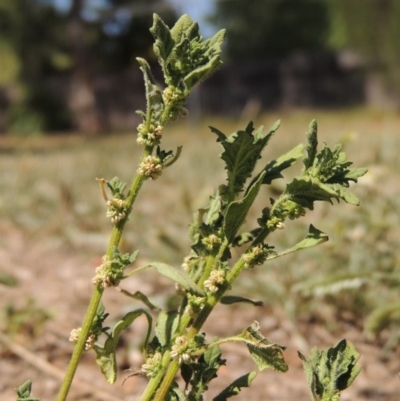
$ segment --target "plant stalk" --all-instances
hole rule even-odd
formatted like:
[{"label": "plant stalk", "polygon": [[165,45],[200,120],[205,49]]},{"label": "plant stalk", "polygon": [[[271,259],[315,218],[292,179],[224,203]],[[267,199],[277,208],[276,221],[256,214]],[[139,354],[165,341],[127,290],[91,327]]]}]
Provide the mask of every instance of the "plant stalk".
[{"label": "plant stalk", "polygon": [[[66,373],[56,400],[59,401],[65,401],[71,386],[75,374],[80,360],[85,348],[86,341],[90,332],[91,327],[104,291],[104,288],[99,285],[95,287],[83,322],[79,338],[74,348]],[[127,203],[127,216],[117,224],[114,227],[112,231],[107,249],[106,256],[110,258],[112,257],[113,251],[119,245],[125,224],[132,209],[134,203],[145,179],[142,175],[136,174],[132,182],[126,199]],[[142,154],[141,161],[143,161],[146,157],[152,153],[154,147],[146,146]]]}]

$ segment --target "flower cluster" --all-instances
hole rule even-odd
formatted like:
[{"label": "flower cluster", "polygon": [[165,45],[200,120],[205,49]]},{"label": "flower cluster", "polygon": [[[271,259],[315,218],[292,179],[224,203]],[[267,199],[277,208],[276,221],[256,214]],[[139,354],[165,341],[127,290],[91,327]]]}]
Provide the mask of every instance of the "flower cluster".
[{"label": "flower cluster", "polygon": [[118,285],[123,276],[123,271],[119,270],[117,271],[113,271],[112,264],[109,260],[105,254],[102,259],[102,264],[95,269],[96,275],[93,277],[92,282],[95,285],[101,285],[103,288],[119,286]]},{"label": "flower cluster", "polygon": [[266,260],[269,254],[274,253],[273,248],[274,247],[269,247],[268,245],[262,244],[263,245],[258,245],[253,247],[247,252],[242,257],[245,263],[245,268],[249,268],[253,267],[257,265],[262,265]]},{"label": "flower cluster", "polygon": [[138,134],[137,143],[141,145],[152,146],[158,145],[162,136],[163,132],[163,127],[159,124],[155,125],[151,124],[149,128],[147,130],[144,124],[139,124],[138,129]]},{"label": "flower cluster", "polygon": [[220,243],[221,245],[221,240],[217,235],[213,234],[210,235],[202,239],[202,244],[206,246],[207,250],[211,252],[217,250],[218,250]]},{"label": "flower cluster", "polygon": [[[85,351],[88,351],[92,349],[94,345],[97,340],[97,336],[94,334],[90,334],[87,339],[85,343]],[[69,341],[75,344],[76,344],[81,334],[82,328],[77,328],[79,329],[73,329],[70,334]]]},{"label": "flower cluster", "polygon": [[189,343],[186,337],[184,336],[180,336],[175,339],[175,342],[171,349],[171,354],[170,354],[173,359],[178,359],[179,364],[183,363],[187,363],[190,362],[191,358],[189,354],[186,352],[188,348]]},{"label": "flower cluster", "polygon": [[185,313],[193,318],[197,316],[199,312],[203,309],[205,302],[205,298],[201,297],[191,294],[187,294],[188,301],[188,305],[186,306]]},{"label": "flower cluster", "polygon": [[216,293],[221,285],[224,284],[225,280],[225,271],[221,270],[215,270],[210,273],[210,275],[208,279],[204,281],[204,288],[213,293]]},{"label": "flower cluster", "polygon": [[114,199],[108,200],[106,201],[107,209],[106,217],[107,217],[111,218],[111,222],[115,224],[122,220],[126,217],[127,213],[127,207],[126,209],[127,204],[125,200],[117,198],[112,198]]},{"label": "flower cluster", "polygon": [[147,377],[152,378],[150,377],[155,377],[160,370],[161,366],[162,366],[161,362],[162,358],[162,354],[160,352],[156,352],[155,354],[147,358],[145,364],[141,365],[141,370]]},{"label": "flower cluster", "polygon": [[158,178],[162,173],[162,169],[163,167],[160,158],[156,156],[154,156],[148,155],[141,163],[138,170],[138,173],[143,176],[147,178],[150,178],[154,180]]}]

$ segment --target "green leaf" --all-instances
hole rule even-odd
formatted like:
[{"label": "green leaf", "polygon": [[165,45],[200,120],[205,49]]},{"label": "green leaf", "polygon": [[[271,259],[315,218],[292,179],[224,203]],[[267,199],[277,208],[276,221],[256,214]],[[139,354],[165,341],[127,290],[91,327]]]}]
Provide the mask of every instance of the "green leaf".
[{"label": "green leaf", "polygon": [[284,359],[282,352],[284,348],[283,348],[277,344],[271,344],[271,347],[258,346],[260,345],[246,344],[249,351],[253,360],[256,364],[259,370],[261,371],[267,368],[270,369],[281,372],[285,372],[289,369]]},{"label": "green leaf", "polygon": [[211,126],[209,126],[210,130],[217,135],[217,142],[222,142],[226,140],[227,139],[226,135],[216,128]]},{"label": "green leaf", "polygon": [[176,397],[176,401],[186,401],[188,400],[184,393],[177,387],[175,387],[171,389],[171,392],[175,393]]},{"label": "green leaf", "polygon": [[162,93],[157,84],[152,74],[149,66],[146,60],[138,57],[137,60],[139,63],[144,76],[145,86],[146,91],[147,109],[147,113],[150,113],[150,116],[156,119],[161,113],[163,109],[164,105],[163,100]]},{"label": "green leaf", "polygon": [[339,400],[340,393],[351,385],[360,372],[361,368],[356,365],[360,356],[355,349],[353,344],[343,339],[334,346],[330,348],[326,351],[322,351],[316,348],[312,349],[310,358],[306,357],[298,351],[299,356],[302,361],[309,387],[314,400],[320,399],[324,401],[335,400]]},{"label": "green leaf", "polygon": [[332,187],[322,183],[315,179],[308,177],[302,177],[298,178],[294,178],[291,183],[288,184],[284,192],[284,195],[288,195],[293,202],[297,203],[302,206],[313,210],[314,201],[324,201],[331,202],[332,197],[338,200],[339,196],[336,191]]},{"label": "green leaf", "polygon": [[350,180],[357,182],[357,179],[365,175],[368,171],[368,169],[364,168],[356,168],[354,169],[350,169],[346,176],[347,179]]},{"label": "green leaf", "polygon": [[222,63],[219,53],[214,56],[206,63],[198,67],[192,71],[184,78],[184,82],[186,86],[187,90],[190,90],[196,85],[203,81],[211,75]]},{"label": "green leaf", "polygon": [[293,165],[299,158],[303,156],[304,149],[304,145],[300,144],[288,152],[277,159],[270,162],[265,168],[266,173],[264,177],[263,184],[271,184],[272,181],[279,178],[283,178],[281,172],[286,169]]},{"label": "green leaf", "polygon": [[[220,141],[221,135],[219,135],[219,140],[225,151],[220,156],[225,163],[225,167],[228,172],[228,186],[225,196],[228,201],[232,201],[244,188],[245,182],[252,174],[256,164],[269,140],[278,128],[279,124],[278,121],[271,129],[269,133],[265,136],[260,136],[260,130],[256,131],[256,135],[253,135],[254,127],[250,122],[244,131],[239,131],[231,135],[224,140]],[[214,129],[213,132],[219,132]]]},{"label": "green leaf", "polygon": [[199,31],[198,24],[191,19],[188,14],[183,14],[179,19],[171,30],[171,36],[176,43],[181,42],[183,38],[187,38],[190,40],[194,38],[198,35]]},{"label": "green leaf", "polygon": [[135,293],[131,293],[128,291],[124,289],[118,287],[117,290],[118,290],[123,294],[129,297],[142,302],[151,310],[157,309],[161,309],[159,307],[153,304],[147,296],[140,291],[136,291]]},{"label": "green leaf", "polygon": [[116,176],[111,180],[106,182],[107,186],[111,191],[113,196],[118,198],[121,199],[125,199],[124,191],[126,187],[127,184],[120,181],[120,179]]},{"label": "green leaf", "polygon": [[184,271],[177,269],[167,264],[160,262],[153,262],[143,268],[151,267],[155,268],[158,272],[160,274],[172,280],[180,285],[189,292],[201,296],[205,294]]},{"label": "green leaf", "polygon": [[284,359],[283,350],[286,348],[271,342],[260,333],[259,329],[259,325],[256,321],[239,335],[228,339],[230,341],[240,341],[245,343],[249,350],[252,358],[260,371],[269,368],[276,371],[285,372],[289,369]]},{"label": "green leaf", "polygon": [[17,397],[16,401],[41,401],[41,400],[37,398],[31,397],[32,382],[31,380],[27,380],[27,381],[17,388],[15,388],[16,394],[17,392]]},{"label": "green leaf", "polygon": [[154,50],[155,54],[162,60],[166,61],[170,55],[173,49],[175,44],[175,40],[173,39],[169,28],[157,14],[154,14],[153,19],[153,25],[150,30],[155,39]]},{"label": "green leaf", "polygon": [[264,176],[264,172],[248,191],[244,198],[240,200],[232,202],[228,206],[224,222],[224,233],[230,244],[235,239],[237,232],[242,225],[245,221],[247,215],[254,201],[257,196],[261,186]]},{"label": "green leaf", "polygon": [[148,328],[144,346],[144,349],[146,349],[151,331],[152,321],[152,317],[146,310],[138,309],[138,310],[127,313],[114,327],[111,333],[103,345],[95,344],[94,349],[96,353],[96,361],[105,377],[109,383],[115,383],[117,377],[117,373],[116,354],[115,356],[116,349],[121,332],[132,324],[135,319],[144,314],[148,321]]},{"label": "green leaf", "polygon": [[227,296],[223,296],[220,301],[221,304],[230,305],[230,304],[239,303],[249,303],[253,305],[254,306],[262,306],[264,302],[260,301],[255,301],[239,296],[229,295]]},{"label": "green leaf", "polygon": [[167,312],[161,311],[158,315],[155,330],[156,334],[161,346],[167,346],[170,342],[171,339],[175,333],[176,329],[178,328],[179,320],[179,316],[178,312],[174,311]]},{"label": "green leaf", "polygon": [[233,382],[228,386],[220,393],[215,397],[214,397],[212,401],[226,401],[227,399],[240,393],[241,389],[245,387],[250,387],[251,384],[257,375],[257,372],[251,372],[249,373],[244,375],[240,377]]},{"label": "green leaf", "polygon": [[222,201],[220,195],[217,193],[214,197],[212,196],[211,195],[209,205],[206,210],[205,208],[200,211],[204,213],[204,223],[211,226],[220,218],[220,214],[222,206]]},{"label": "green leaf", "polygon": [[303,159],[304,169],[305,170],[306,170],[312,167],[317,153],[318,142],[317,135],[317,122],[314,120],[312,120],[309,126],[309,130],[306,134],[308,140],[308,144],[306,147],[307,155],[308,156]]},{"label": "green leaf", "polygon": [[329,239],[328,235],[321,231],[316,228],[311,224],[309,227],[309,232],[306,238],[301,241],[293,247],[285,250],[276,254],[272,254],[267,258],[268,260],[277,258],[297,251],[315,246],[328,241]]},{"label": "green leaf", "polygon": [[220,364],[221,360],[221,355],[222,355],[220,347],[215,346],[217,347],[212,347],[207,349],[203,354],[204,360],[208,366],[213,367],[211,366],[216,366],[216,364]]}]

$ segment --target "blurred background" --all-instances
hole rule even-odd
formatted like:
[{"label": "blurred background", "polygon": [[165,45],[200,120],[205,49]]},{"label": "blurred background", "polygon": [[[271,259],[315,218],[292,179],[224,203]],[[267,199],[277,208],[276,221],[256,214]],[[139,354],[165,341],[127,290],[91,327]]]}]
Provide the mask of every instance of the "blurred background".
[{"label": "blurred background", "polygon": [[[155,259],[179,266],[191,248],[187,233],[194,212],[207,204],[209,195],[227,179],[218,155],[222,151],[207,126],[214,126],[226,134],[244,128],[250,120],[268,127],[281,117],[282,125],[265,150],[265,161],[275,159],[305,140],[308,123],[317,118],[320,144],[325,141],[332,147],[340,141],[355,167],[368,167],[369,171],[352,190],[360,197],[361,206],[320,204],[302,220],[289,223],[269,241],[279,251],[292,246],[305,237],[310,223],[330,235],[329,243],[286,257],[245,273],[233,289],[234,294],[262,301],[264,306],[218,306],[204,329],[209,335],[230,336],[258,319],[264,334],[272,341],[288,346],[289,373],[262,372],[253,387],[235,398],[239,401],[290,400],[310,400],[296,349],[306,353],[312,346],[330,347],[343,337],[353,342],[361,355],[362,373],[344,400],[399,401],[400,357],[400,0],[0,0],[0,392],[4,401],[16,400],[13,389],[29,378],[34,380],[33,396],[54,399],[59,387],[59,371],[67,365],[71,350],[68,338],[71,328],[79,327],[92,290],[91,279],[107,246],[111,225],[105,216],[106,208],[95,178],[118,176],[128,183],[136,171],[141,149],[136,143],[137,109],[145,108],[143,78],[135,58],[146,57],[161,85],[163,80],[152,49],[153,40],[149,31],[155,11],[171,26],[183,12],[199,22],[202,34],[208,38],[221,28],[228,28],[222,68],[193,92],[188,105],[189,117],[166,128],[162,146],[169,150],[184,145],[178,165],[166,170],[158,181],[145,183],[124,233],[122,249],[125,253],[140,249],[139,266]],[[132,377],[122,386],[126,368],[138,368],[143,363],[139,349],[147,324],[139,319],[123,336],[118,351],[119,380],[112,390],[105,384],[90,353],[85,354],[79,376],[87,385],[75,384],[71,400],[136,400],[145,384],[144,377]],[[149,271],[123,282],[123,288],[133,293],[139,289],[166,310],[177,303],[173,286]],[[254,368],[247,355],[229,347],[228,366],[220,373],[221,387]],[[107,291],[104,298],[111,326],[123,313],[143,305],[114,291]],[[271,188],[263,188],[263,195],[248,220],[250,229],[264,206],[283,191],[286,180],[276,180]],[[289,179],[302,167],[294,168],[284,177]],[[94,382],[102,395],[92,392]]]},{"label": "blurred background", "polygon": [[224,115],[253,114],[289,107],[326,108],[367,107],[400,109],[400,3],[396,0],[363,0],[362,5],[356,0],[98,0],[0,0],[0,133],[77,132],[88,134],[132,130],[137,124],[136,109],[142,107],[143,97],[142,79],[135,58],[139,56],[155,62],[149,28],[152,23],[152,13],[158,12],[170,26],[184,11],[200,22],[203,34],[208,37],[222,27],[228,29],[224,66],[194,94],[190,106],[195,116],[215,114]]}]

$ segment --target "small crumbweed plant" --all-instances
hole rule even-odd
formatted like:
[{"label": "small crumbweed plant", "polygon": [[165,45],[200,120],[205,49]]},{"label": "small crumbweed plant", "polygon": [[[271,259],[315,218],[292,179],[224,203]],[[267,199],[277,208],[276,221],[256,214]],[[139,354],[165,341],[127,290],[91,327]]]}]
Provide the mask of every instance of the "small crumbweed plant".
[{"label": "small crumbweed plant", "polygon": [[[70,339],[76,345],[56,401],[65,401],[83,352],[91,350],[96,353],[96,360],[108,382],[115,383],[117,375],[116,348],[122,331],[143,315],[147,318],[148,328],[143,347],[144,363],[136,372],[148,377],[148,383],[139,401],[202,401],[211,380],[217,377],[219,368],[227,362],[222,357],[220,345],[229,342],[240,342],[246,345],[258,371],[268,368],[283,372],[288,371],[283,352],[285,348],[267,339],[256,322],[227,338],[208,338],[201,330],[217,303],[231,304],[242,302],[258,305],[256,301],[226,293],[233,289],[236,280],[244,270],[260,268],[270,260],[326,242],[329,236],[311,225],[305,238],[291,248],[278,252],[266,240],[277,230],[285,230],[285,220],[300,218],[313,209],[315,201],[343,201],[358,206],[359,200],[348,189],[350,183],[366,173],[364,168],[349,168],[352,164],[337,144],[332,150],[325,144],[318,150],[316,121],[310,123],[306,143],[261,166],[256,165],[264,149],[279,127],[279,121],[266,133],[262,127],[255,129],[252,123],[228,136],[216,128],[210,128],[222,148],[221,158],[225,165],[227,178],[209,198],[209,204],[197,212],[190,227],[191,248],[180,269],[161,262],[135,267],[127,274],[126,267],[134,265],[139,253],[123,254],[118,250],[122,234],[140,190],[145,181],[159,179],[164,169],[176,163],[181,151],[164,150],[161,145],[167,123],[187,113],[184,106],[193,87],[211,75],[221,64],[221,48],[225,34],[223,30],[205,41],[199,34],[199,26],[184,14],[171,30],[156,14],[151,31],[155,39],[154,49],[164,75],[166,87],[162,90],[154,79],[148,64],[144,59],[138,59],[144,78],[147,103],[146,112],[139,111],[142,121],[138,128],[138,144],[144,147],[136,174],[129,187],[117,178],[98,180],[107,208],[106,214],[113,226],[107,251],[92,280],[94,290],[82,327],[72,330]],[[181,301],[178,310],[161,311],[154,307],[150,299],[140,292],[131,295],[143,303],[143,307],[128,313],[112,328],[105,326],[107,314],[101,300],[104,291],[148,268],[152,268],[175,283]],[[299,353],[313,400],[338,401],[341,393],[353,382],[361,369],[357,365],[359,356],[352,344],[343,339],[327,350],[313,349],[309,357]],[[304,165],[301,172],[287,184],[280,196],[266,200],[255,227],[245,232],[242,227],[261,187],[283,177],[282,172],[300,159]],[[255,370],[239,378],[210,400],[224,401],[240,392],[242,387],[248,387],[258,374]],[[38,400],[31,396],[31,381],[27,382],[17,389],[18,401]],[[238,247],[241,256],[232,258],[232,249]],[[182,379],[180,388],[176,379],[179,372]]]}]

